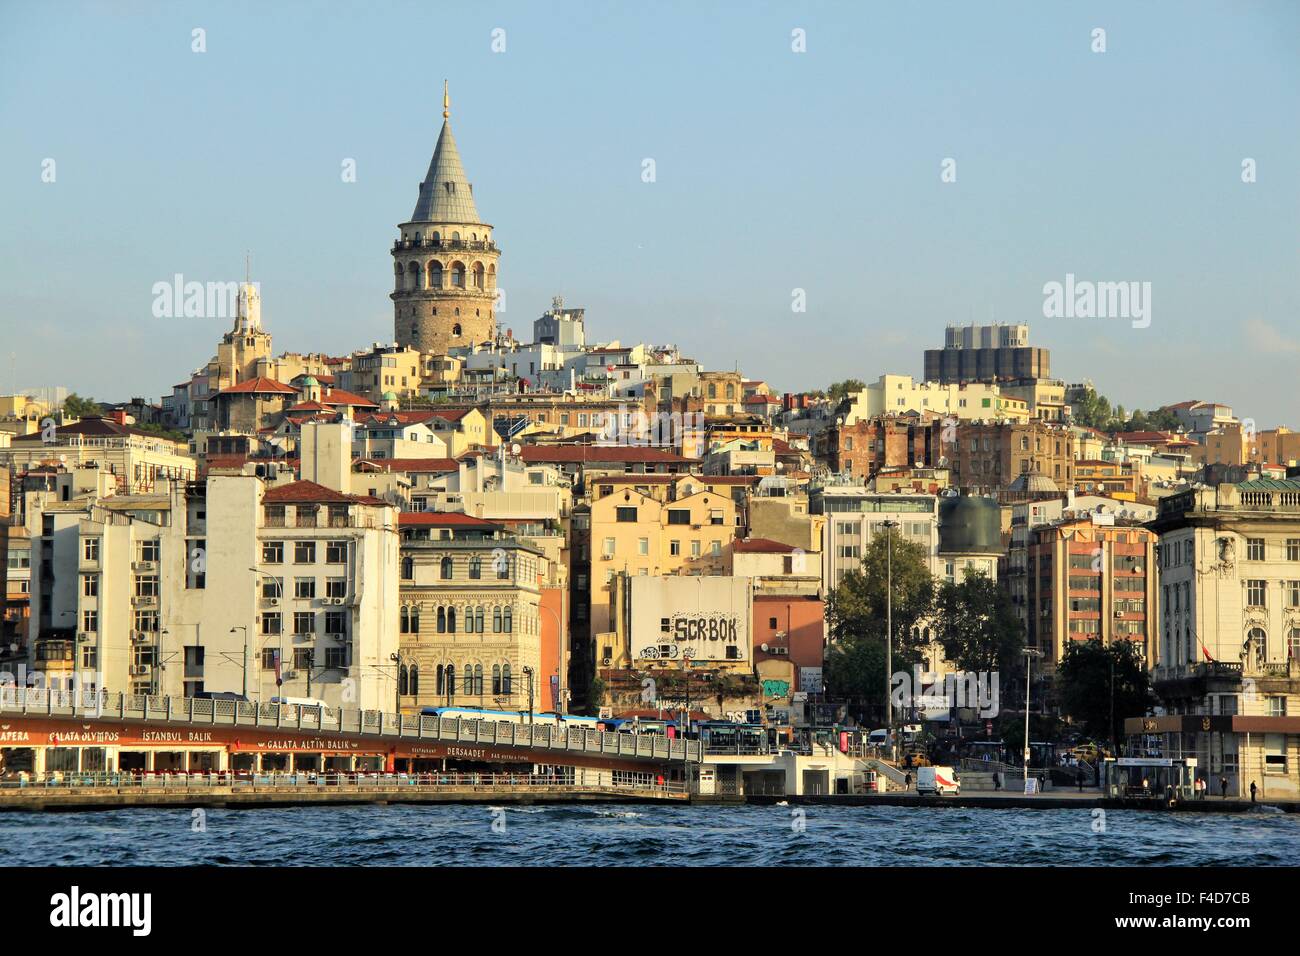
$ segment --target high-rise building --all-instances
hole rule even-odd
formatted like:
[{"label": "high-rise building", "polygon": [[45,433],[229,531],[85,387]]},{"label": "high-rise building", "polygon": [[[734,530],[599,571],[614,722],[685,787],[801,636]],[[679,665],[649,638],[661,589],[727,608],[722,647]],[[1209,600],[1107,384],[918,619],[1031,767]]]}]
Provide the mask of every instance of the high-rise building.
[{"label": "high-rise building", "polygon": [[947,326],[944,349],[926,350],[924,354],[924,377],[927,382],[937,382],[943,385],[966,382],[990,382],[1050,378],[1050,350],[1028,346],[1028,325],[1010,325],[994,324],[983,326]]},{"label": "high-rise building", "polygon": [[392,249],[395,266],[394,310],[395,338],[399,345],[414,347],[425,353],[445,354],[450,348],[492,341],[495,335],[495,305],[499,250],[492,238],[492,226],[481,221],[449,124],[450,102],[445,90],[442,127],[426,177],[420,185],[418,201],[409,221],[399,225],[401,234]]}]

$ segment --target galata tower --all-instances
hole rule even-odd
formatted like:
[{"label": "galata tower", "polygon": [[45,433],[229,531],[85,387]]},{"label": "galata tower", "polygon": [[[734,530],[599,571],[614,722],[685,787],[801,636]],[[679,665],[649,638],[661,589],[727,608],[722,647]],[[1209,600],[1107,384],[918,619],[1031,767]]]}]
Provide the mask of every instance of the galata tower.
[{"label": "galata tower", "polygon": [[495,337],[495,307],[499,250],[492,237],[492,226],[481,221],[449,124],[450,106],[449,93],[444,85],[442,128],[412,216],[399,226],[400,236],[391,249],[395,264],[394,312],[396,341],[428,353],[446,354],[450,348],[492,341]]}]

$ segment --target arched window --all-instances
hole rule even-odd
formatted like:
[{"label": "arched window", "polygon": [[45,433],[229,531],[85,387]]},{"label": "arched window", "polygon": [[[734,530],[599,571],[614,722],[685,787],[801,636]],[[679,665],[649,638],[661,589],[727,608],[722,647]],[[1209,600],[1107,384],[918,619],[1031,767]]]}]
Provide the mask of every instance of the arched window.
[{"label": "arched window", "polygon": [[460,336],[462,333],[462,329],[461,324],[457,323],[453,325],[452,332],[453,336]]},{"label": "arched window", "polygon": [[506,696],[512,696],[512,685],[511,668],[508,663],[503,666],[503,694]]},{"label": "arched window", "polygon": [[395,291],[399,292],[403,291],[404,279],[404,271],[401,263],[395,263]]},{"label": "arched window", "polygon": [[466,272],[465,265],[461,262],[457,261],[451,265],[451,284],[452,288],[462,289],[465,288]]},{"label": "arched window", "polygon": [[441,240],[440,234],[437,230],[431,234],[431,240],[432,244],[436,246],[440,244]]},{"label": "arched window", "polygon": [[503,553],[494,563],[497,570],[497,578],[502,580],[509,579],[510,573],[510,555]]},{"label": "arched window", "polygon": [[414,576],[414,561],[410,556],[402,558],[401,569],[401,578],[405,580],[411,580]]},{"label": "arched window", "polygon": [[440,577],[444,580],[451,580],[453,576],[453,560],[449,557],[443,557],[440,563]]},{"label": "arched window", "polygon": [[473,279],[473,287],[477,290],[483,290],[485,286],[484,278],[485,274],[484,265],[480,262],[475,262],[472,269]]},{"label": "arched window", "polygon": [[456,611],[454,607],[447,609],[447,633],[456,633]]},{"label": "arched window", "polygon": [[405,634],[410,633],[409,620],[409,608],[404,605],[399,609],[400,623],[400,633]]},{"label": "arched window", "polygon": [[427,266],[427,288],[432,289],[441,289],[443,286],[443,269],[441,263],[436,260],[430,260]]},{"label": "arched window", "polygon": [[408,696],[408,674],[406,665],[400,664],[398,674],[398,690],[399,696]]},{"label": "arched window", "polygon": [[437,612],[437,633],[446,633],[447,621],[447,616],[446,609],[439,605]]},{"label": "arched window", "polygon": [[487,286],[490,291],[496,291],[496,278],[497,276],[495,263],[488,267],[487,276]]},{"label": "arched window", "polygon": [[1296,627],[1291,629],[1288,635],[1287,648],[1287,657],[1288,661],[1300,661],[1300,627]]},{"label": "arched window", "polygon": [[439,664],[436,668],[435,676],[436,680],[436,694],[441,695],[445,692],[445,686],[444,682],[445,676],[443,665]]},{"label": "arched window", "polygon": [[501,633],[503,623],[502,614],[502,610],[500,606],[494,606],[493,611],[493,633]]},{"label": "arched window", "polygon": [[409,629],[408,633],[413,634],[418,634],[419,630],[419,604],[412,605],[408,608],[409,618]]},{"label": "arched window", "polygon": [[410,669],[409,678],[409,690],[411,696],[417,696],[419,692],[419,670],[418,665],[412,665]]},{"label": "arched window", "polygon": [[493,695],[499,695],[502,693],[501,672],[501,668],[499,664],[494,664],[492,670],[492,691]]},{"label": "arched window", "polygon": [[474,671],[474,678],[475,694],[480,696],[484,694],[483,672],[482,664],[476,664],[473,669]]},{"label": "arched window", "polygon": [[463,693],[471,696],[474,692],[473,665],[467,665],[465,671],[463,682]]},{"label": "arched window", "polygon": [[504,610],[504,629],[505,633],[512,633],[512,606],[506,606]]},{"label": "arched window", "polygon": [[419,289],[422,269],[417,262],[409,262],[407,268],[407,291],[415,291]]},{"label": "arched window", "polygon": [[475,612],[475,630],[479,633],[485,633],[484,622],[484,610],[480,605]]},{"label": "arched window", "polygon": [[481,578],[481,559],[478,555],[471,557],[469,564],[469,575],[470,579],[477,580]]}]

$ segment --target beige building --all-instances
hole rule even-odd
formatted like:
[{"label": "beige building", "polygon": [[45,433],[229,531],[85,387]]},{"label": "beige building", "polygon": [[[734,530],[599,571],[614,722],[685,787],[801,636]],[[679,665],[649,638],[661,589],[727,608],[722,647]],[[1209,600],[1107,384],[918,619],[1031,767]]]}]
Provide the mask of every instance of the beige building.
[{"label": "beige building", "polygon": [[1166,726],[1166,718],[1156,718],[1147,732],[1164,735],[1165,756],[1196,756],[1210,779],[1227,776],[1229,793],[1245,795],[1254,781],[1267,797],[1300,798],[1300,481],[1265,479],[1208,488],[1196,488],[1162,499],[1151,527],[1159,536],[1160,662],[1153,675],[1155,688],[1169,715],[1197,715],[1196,728]]},{"label": "beige building", "polygon": [[885,414],[931,413],[964,421],[985,420],[1027,422],[1031,416],[1027,399],[1008,395],[996,385],[975,383],[943,384],[932,382],[915,382],[911,376],[885,374],[875,383],[854,395],[844,418],[847,426]]},{"label": "beige building", "polygon": [[70,425],[58,426],[49,435],[44,431],[11,439],[7,447],[0,446],[0,467],[11,467],[20,474],[46,462],[69,469],[85,466],[110,473],[118,494],[149,493],[170,478],[193,479],[197,472],[197,462],[189,456],[185,445],[122,423],[112,418],[87,418]]},{"label": "beige building", "polygon": [[281,696],[321,699],[328,705],[377,709],[391,701],[395,678],[389,658],[396,650],[397,545],[394,509],[341,493],[307,480],[269,486],[250,473],[211,474],[203,483],[173,482],[161,495],[90,495],[79,499],[30,501],[28,512],[40,565],[33,586],[30,640],[33,667],[47,677],[136,694],[190,695],[229,691],[255,700]]},{"label": "beige building", "polygon": [[399,681],[400,706],[407,711],[424,706],[453,706],[508,710],[538,709],[547,699],[541,678],[555,669],[543,669],[541,605],[541,585],[547,576],[545,556],[527,540],[508,534],[502,525],[461,513],[404,513],[401,524],[400,662]]}]

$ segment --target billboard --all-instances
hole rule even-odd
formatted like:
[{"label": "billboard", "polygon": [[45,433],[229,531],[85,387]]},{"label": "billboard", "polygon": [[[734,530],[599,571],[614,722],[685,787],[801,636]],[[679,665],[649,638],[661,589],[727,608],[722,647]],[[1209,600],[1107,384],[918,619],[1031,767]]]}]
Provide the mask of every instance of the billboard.
[{"label": "billboard", "polygon": [[669,577],[634,576],[631,580],[630,607],[630,650],[633,661],[640,665],[657,661],[680,661],[685,658],[701,662],[743,662],[751,659],[752,587],[750,577],[713,576]]}]

